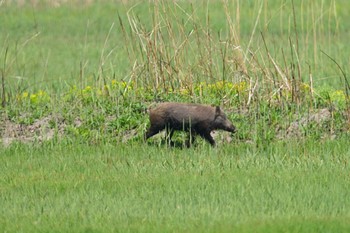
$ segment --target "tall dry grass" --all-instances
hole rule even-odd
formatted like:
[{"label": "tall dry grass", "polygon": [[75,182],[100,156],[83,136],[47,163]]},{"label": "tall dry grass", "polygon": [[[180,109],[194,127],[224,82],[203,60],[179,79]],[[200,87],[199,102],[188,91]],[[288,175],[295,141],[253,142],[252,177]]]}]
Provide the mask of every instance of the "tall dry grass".
[{"label": "tall dry grass", "polygon": [[[149,11],[152,16],[152,21],[149,25],[135,13],[138,3],[128,10],[128,22],[123,21],[119,16],[119,23],[122,29],[128,54],[128,58],[133,67],[130,78],[139,85],[152,86],[155,91],[167,91],[171,89],[186,89],[193,93],[193,84],[203,81],[214,83],[218,81],[227,82],[247,82],[249,86],[246,104],[251,104],[253,100],[260,98],[270,100],[287,93],[292,102],[300,104],[306,94],[315,96],[313,70],[321,59],[327,59],[325,55],[320,59],[319,35],[323,34],[331,45],[332,32],[327,31],[334,22],[338,24],[335,1],[331,1],[331,5],[317,7],[315,2],[309,4],[300,4],[281,2],[279,15],[290,15],[287,27],[289,34],[283,34],[286,26],[281,27],[282,40],[281,47],[276,49],[268,30],[263,30],[261,24],[267,28],[271,20],[268,16],[268,1],[260,1],[256,3],[256,11],[252,30],[248,40],[243,41],[240,35],[241,27],[241,2],[238,0],[222,1],[223,13],[226,18],[225,23],[220,31],[213,30],[209,6],[207,6],[205,19],[199,17],[193,4],[190,9],[184,9],[180,3],[175,1],[155,1],[151,3]],[[313,49],[312,66],[311,68],[309,49],[311,45]],[[300,88],[307,85],[307,93]],[[312,15],[305,19],[304,12]],[[334,25],[335,35],[339,25]],[[281,19],[280,25],[287,24]],[[326,29],[324,25],[329,25]]]}]

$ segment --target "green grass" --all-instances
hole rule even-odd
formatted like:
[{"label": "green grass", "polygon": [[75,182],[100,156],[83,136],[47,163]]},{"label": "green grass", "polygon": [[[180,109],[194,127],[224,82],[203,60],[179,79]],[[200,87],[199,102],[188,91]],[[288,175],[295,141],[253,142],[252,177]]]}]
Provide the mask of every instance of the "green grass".
[{"label": "green grass", "polygon": [[[350,122],[350,87],[347,83],[349,8],[349,1],[284,1],[280,0],[244,1],[230,0],[226,6],[223,1],[191,2],[181,1],[158,1],[154,3],[131,1],[126,3],[106,1],[88,3],[71,1],[54,8],[51,1],[39,1],[38,5],[32,6],[28,2],[22,6],[0,2],[0,232],[350,232],[350,178],[348,174],[350,153],[348,149]],[[222,107],[238,130],[231,143],[225,142],[225,134],[219,135],[217,148],[213,148],[203,140],[198,139],[192,148],[168,147],[160,137],[152,138],[145,143],[141,138],[148,125],[147,108],[161,101],[171,101],[216,104]],[[175,134],[176,145],[182,145],[183,134]]]},{"label": "green grass", "polygon": [[1,149],[0,166],[1,175],[0,218],[1,232],[108,232],[112,231],[125,232],[179,232],[236,232],[347,232],[350,228],[349,222],[350,214],[349,186],[350,178],[348,174],[349,164],[348,138],[336,141],[327,141],[320,144],[312,142],[302,142],[276,143],[264,149],[257,149],[254,145],[232,144],[213,149],[206,144],[188,150],[172,149],[137,143],[94,147],[67,143],[56,145],[48,143],[42,146],[26,145],[13,145],[7,149]]},{"label": "green grass", "polygon": [[[145,51],[141,52],[141,41],[146,42],[148,38],[131,31],[132,22],[140,21],[137,24],[141,33],[150,33],[158,23],[164,40],[164,48],[170,56],[193,30],[193,35],[188,37],[189,43],[185,44],[186,54],[179,50],[179,59],[188,58],[193,62],[182,60],[184,68],[192,67],[192,74],[201,79],[207,79],[205,70],[198,65],[198,55],[207,60],[204,48],[209,51],[206,31],[210,32],[213,67],[215,82],[224,76],[220,62],[224,46],[218,47],[223,41],[234,39],[233,46],[240,46],[244,54],[249,49],[263,65],[267,62],[262,36],[264,35],[268,49],[278,64],[286,69],[292,63],[296,63],[296,56],[292,62],[290,43],[296,46],[292,6],[290,2],[276,1],[242,1],[238,8],[237,1],[229,1],[226,9],[221,1],[212,1],[198,4],[162,2],[156,5],[143,2],[139,4],[103,1],[97,4],[84,4],[78,7],[76,3],[66,4],[55,8],[42,3],[37,6],[26,4],[20,7],[3,4],[0,9],[1,26],[0,31],[0,63],[10,88],[22,89],[49,89],[64,93],[67,84],[87,85],[103,78],[129,79],[136,60],[139,65],[143,62]],[[295,1],[295,18],[297,27],[300,63],[303,73],[303,81],[309,78],[309,65],[316,85],[331,85],[337,88],[342,85],[336,67],[321,51],[325,51],[347,70],[348,58],[347,36],[349,3],[345,1],[337,2],[330,0],[321,2],[314,0],[307,3]],[[231,65],[230,60],[235,58],[228,54],[226,68]],[[172,29],[165,28],[167,20],[172,22]],[[230,26],[235,29],[237,35],[230,35]],[[248,70],[253,70],[254,66],[246,61]],[[173,41],[170,37],[178,33],[178,38]],[[287,60],[287,67],[284,67],[284,55]],[[227,48],[227,53],[238,53]],[[198,37],[202,42],[197,49]],[[159,38],[159,50],[163,43]],[[191,74],[183,68],[184,74]],[[226,11],[229,15],[231,22],[227,18]],[[230,75],[228,69],[225,75]],[[154,22],[156,18],[160,22]],[[119,22],[123,23],[124,29]]]}]

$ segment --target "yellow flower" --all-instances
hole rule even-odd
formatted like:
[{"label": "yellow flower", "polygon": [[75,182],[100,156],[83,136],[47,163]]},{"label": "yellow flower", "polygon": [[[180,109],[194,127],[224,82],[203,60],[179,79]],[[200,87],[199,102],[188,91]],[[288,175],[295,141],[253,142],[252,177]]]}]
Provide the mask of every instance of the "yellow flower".
[{"label": "yellow flower", "polygon": [[121,87],[125,88],[127,85],[128,84],[124,81],[122,81],[121,82],[120,81]]},{"label": "yellow flower", "polygon": [[243,92],[247,90],[247,83],[244,81],[237,83],[233,85],[233,89],[237,91],[238,92]]},{"label": "yellow flower", "polygon": [[220,90],[223,89],[224,85],[225,87],[225,83],[222,81],[218,81],[218,83],[217,81],[215,85],[216,89]]},{"label": "yellow flower", "polygon": [[180,92],[182,95],[186,95],[185,96],[190,94],[190,91],[188,89],[182,88],[181,90],[180,88]]},{"label": "yellow flower", "polygon": [[88,94],[92,92],[92,87],[90,86],[86,86],[82,91],[82,93],[83,95]]},{"label": "yellow flower", "polygon": [[28,97],[29,95],[29,93],[27,92],[23,92],[22,95],[23,100],[24,99]]},{"label": "yellow flower", "polygon": [[44,91],[40,90],[39,90],[37,94],[40,98],[41,97],[46,96],[46,93]]},{"label": "yellow flower", "polygon": [[300,87],[303,92],[309,92],[310,90],[310,86],[306,83],[302,83],[301,82]]},{"label": "yellow flower", "polygon": [[330,96],[332,101],[344,101],[346,100],[346,96],[344,92],[345,91],[339,90],[334,91],[333,94],[332,92]]},{"label": "yellow flower", "polygon": [[86,86],[84,90],[87,92],[90,92],[92,90],[91,86]]},{"label": "yellow flower", "polygon": [[35,94],[31,94],[30,97],[30,102],[34,104],[37,103],[38,99],[38,96]]}]

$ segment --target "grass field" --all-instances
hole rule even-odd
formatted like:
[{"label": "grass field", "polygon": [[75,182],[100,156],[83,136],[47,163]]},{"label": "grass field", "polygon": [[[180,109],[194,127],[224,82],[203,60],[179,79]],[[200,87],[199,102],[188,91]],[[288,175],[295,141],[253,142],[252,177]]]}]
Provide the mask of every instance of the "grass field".
[{"label": "grass field", "polygon": [[[290,63],[295,64],[299,58],[303,79],[307,81],[310,71],[314,78],[315,85],[327,84],[339,88],[340,82],[338,69],[321,51],[327,53],[346,69],[349,63],[347,43],[348,14],[347,10],[350,6],[348,2],[331,0],[319,2],[314,0],[305,3],[296,0],[293,13],[293,5],[282,0],[264,1],[243,1],[239,3],[233,0],[225,4],[221,1],[213,1],[191,4],[162,1],[156,4],[150,4],[146,1],[136,3],[126,3],[107,1],[97,4],[82,4],[75,1],[71,1],[58,7],[50,7],[49,1],[39,1],[38,5],[25,4],[19,7],[15,4],[2,3],[0,10],[0,19],[2,23],[0,38],[1,46],[0,61],[5,70],[4,74],[8,82],[20,89],[44,89],[65,90],[67,84],[76,84],[87,85],[100,79],[116,78],[126,80],[130,79],[133,71],[144,77],[136,68],[144,63],[145,56],[149,56],[145,50],[153,51],[154,47],[144,48],[146,42],[152,42],[159,52],[159,58],[170,59],[161,56],[173,56],[173,60],[165,61],[182,68],[182,74],[206,80],[212,75],[214,79],[222,79],[224,68],[228,79],[233,71],[228,66],[242,66],[236,70],[248,69],[252,76],[255,66],[251,61],[251,56],[245,57],[250,52],[259,60],[261,66],[268,66],[263,37],[270,53],[281,69],[290,69]],[[216,74],[209,74],[209,67],[199,64],[211,55],[211,69]],[[226,60],[226,68],[222,67],[222,60]],[[243,53],[244,61],[238,61]],[[177,78],[181,78],[181,74],[177,73]],[[159,38],[154,36],[159,32]]]},{"label": "grass field", "polygon": [[68,143],[56,145],[48,144],[34,147],[25,145],[19,145],[8,150],[3,150],[0,163],[1,179],[1,232],[135,232],[233,232],[348,232],[350,228],[349,160],[348,139],[324,142],[316,145],[313,141],[307,142],[299,142],[277,143],[262,150],[256,149],[255,145],[228,145],[214,149],[205,144],[186,150],[147,146],[137,143],[93,147]]},{"label": "grass field", "polygon": [[[330,0],[290,1],[277,0],[245,1],[107,1],[0,1],[0,232],[350,232],[349,169],[350,87],[347,75],[349,63],[348,33],[350,2]],[[220,105],[237,129],[237,134],[219,133],[214,136],[218,146],[214,148],[200,138],[191,148],[183,148],[184,134],[178,133],[174,136],[177,147],[168,147],[160,134],[144,143],[142,137],[149,124],[147,109],[163,101],[191,102]]]}]

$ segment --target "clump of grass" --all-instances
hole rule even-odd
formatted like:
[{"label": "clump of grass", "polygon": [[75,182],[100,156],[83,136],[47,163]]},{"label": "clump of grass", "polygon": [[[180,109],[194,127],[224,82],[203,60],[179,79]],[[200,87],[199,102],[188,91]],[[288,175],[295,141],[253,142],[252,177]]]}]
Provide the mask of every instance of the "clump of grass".
[{"label": "clump of grass", "polygon": [[[119,16],[119,20],[129,53],[134,55],[130,58],[134,65],[129,78],[145,88],[152,88],[156,96],[160,92],[170,92],[175,89],[185,90],[193,95],[193,101],[197,101],[195,90],[197,83],[204,81],[214,85],[220,81],[225,85],[241,83],[246,83],[249,87],[245,89],[246,94],[243,103],[247,107],[253,108],[261,102],[265,101],[269,103],[278,101],[280,105],[288,104],[307,105],[312,109],[316,104],[318,95],[315,91],[312,71],[307,60],[307,54],[301,54],[301,47],[307,47],[308,41],[304,40],[309,35],[300,35],[296,17],[294,1],[288,6],[282,5],[281,10],[278,14],[282,14],[289,10],[292,17],[288,27],[292,29],[283,39],[282,48],[270,48],[272,41],[268,41],[271,37],[266,38],[267,32],[260,32],[260,39],[255,32],[260,22],[260,15],[264,8],[263,4],[259,5],[254,25],[248,43],[243,43],[239,33],[240,27],[240,19],[239,3],[235,1],[222,3],[222,14],[226,16],[223,27],[218,31],[214,31],[211,22],[211,16],[208,8],[205,17],[199,17],[193,6],[185,9],[177,3],[162,1],[152,5],[149,10],[152,17],[152,22],[144,21],[135,14],[136,5],[128,10],[128,20],[130,31],[126,30],[126,24]],[[229,12],[232,6],[237,6],[237,15],[236,20],[232,19]],[[337,16],[329,13],[329,22],[337,21]],[[231,100],[222,94],[222,104]],[[316,40],[314,45],[318,46]]]}]

